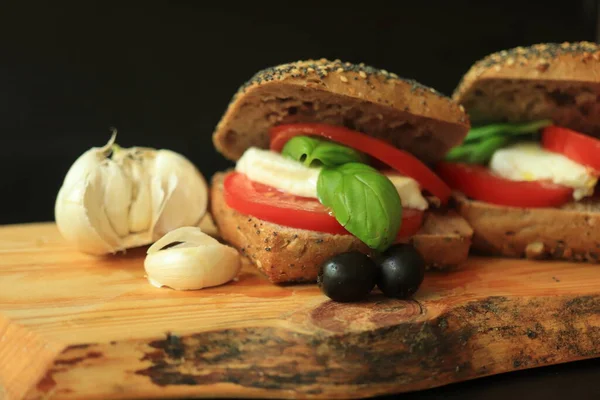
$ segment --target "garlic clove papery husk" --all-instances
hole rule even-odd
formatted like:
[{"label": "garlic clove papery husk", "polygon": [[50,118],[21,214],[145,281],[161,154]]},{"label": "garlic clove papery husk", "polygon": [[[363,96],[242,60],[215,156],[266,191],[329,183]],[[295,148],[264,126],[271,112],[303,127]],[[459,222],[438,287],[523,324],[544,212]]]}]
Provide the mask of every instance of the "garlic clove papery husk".
[{"label": "garlic clove papery husk", "polygon": [[[151,184],[151,189],[153,193],[160,193],[161,201],[153,205],[153,209],[158,210],[154,214],[151,230],[154,240],[158,240],[172,229],[170,229],[162,224],[159,225],[159,218],[161,218],[163,214],[168,202],[172,196],[176,188],[179,183],[179,179],[174,175],[169,175],[166,180],[163,176],[158,176],[152,179]],[[177,226],[182,226],[186,224],[181,224]]]},{"label": "garlic clove papery husk", "polygon": [[76,184],[81,184],[90,172],[94,170],[111,154],[116,138],[116,131],[113,131],[112,136],[104,147],[94,147],[88,150],[78,157],[72,165],[65,176],[62,187],[70,187]]},{"label": "garlic clove papery husk", "polygon": [[151,246],[147,249],[147,254],[152,254],[157,252],[169,245],[179,242],[177,245],[182,245],[185,243],[188,247],[196,245],[205,245],[219,243],[218,241],[205,233],[200,228],[189,226],[185,226],[169,232],[159,239]]},{"label": "garlic clove papery husk", "polygon": [[152,219],[152,203],[149,178],[146,176],[146,172],[143,164],[138,162],[131,162],[130,169],[131,179],[133,183],[132,197],[129,214],[129,232],[136,233],[146,231],[151,227]]},{"label": "garlic clove papery husk", "polygon": [[83,201],[83,209],[86,213],[91,224],[105,242],[111,246],[111,252],[122,250],[120,243],[121,239],[112,227],[107,214],[104,199],[104,175],[102,170],[96,170],[90,174]]},{"label": "garlic clove papery husk", "polygon": [[206,213],[208,205],[208,185],[199,170],[186,158],[172,151],[138,147],[121,148],[114,144],[115,133],[105,147],[90,149],[80,156],[71,167],[66,175],[56,200],[55,215],[57,226],[64,238],[71,242],[82,252],[98,255],[112,253],[149,244],[169,231],[184,226],[197,225]]},{"label": "garlic clove papery husk", "polygon": [[[238,252],[232,247],[222,244],[196,227],[182,227],[168,233],[151,246],[148,250],[144,265],[149,282],[156,287],[169,287],[176,290],[195,290],[224,284],[232,280],[239,272],[241,268],[241,260]],[[172,244],[172,247],[164,248]]]},{"label": "garlic clove papery husk", "polygon": [[100,255],[117,251],[119,239],[112,229],[97,200],[100,197],[97,192],[101,184],[99,174],[93,174],[80,184],[75,184],[68,188],[62,188],[59,192],[55,208],[55,215],[57,226],[62,236],[67,240],[74,243],[76,247],[83,249],[89,254]]},{"label": "garlic clove papery husk", "polygon": [[[167,150],[162,150],[157,153],[154,163],[156,169],[163,171],[154,184],[160,184],[165,194],[164,202],[156,220],[153,225],[154,238],[158,238],[179,227],[186,226],[194,226],[199,224],[201,217],[205,215],[202,211],[208,208],[208,186],[206,180],[186,158],[174,152]],[[188,207],[188,213],[181,213],[181,207]],[[199,214],[202,214],[200,218],[196,219]]]},{"label": "garlic clove papery husk", "polygon": [[104,195],[103,199],[108,219],[114,231],[121,237],[127,236],[130,232],[129,227],[129,216],[130,206],[133,189],[131,181],[117,164],[111,160],[108,160],[100,167],[104,169],[102,173],[103,179]]}]

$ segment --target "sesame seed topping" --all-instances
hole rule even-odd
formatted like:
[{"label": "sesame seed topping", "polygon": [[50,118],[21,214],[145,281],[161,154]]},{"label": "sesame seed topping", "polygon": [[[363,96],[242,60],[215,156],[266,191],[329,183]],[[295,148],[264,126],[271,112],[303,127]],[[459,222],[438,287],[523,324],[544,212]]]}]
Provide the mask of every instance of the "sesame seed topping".
[{"label": "sesame seed topping", "polygon": [[536,66],[535,68],[539,71],[542,72],[544,72],[549,68],[550,64],[549,62],[540,60]]},{"label": "sesame seed topping", "polygon": [[459,108],[461,112],[465,112],[465,109],[463,105],[459,105]]},{"label": "sesame seed topping", "polygon": [[502,69],[501,68],[500,65],[496,65],[494,68],[495,71],[498,72]]},{"label": "sesame seed topping", "polygon": [[[410,79],[400,77],[393,73],[367,65],[363,63],[358,64],[354,64],[347,62],[343,63],[339,60],[331,61],[323,58],[319,60],[306,60],[269,67],[259,71],[241,86],[230,101],[230,105],[246,92],[252,86],[260,85],[264,82],[276,81],[285,79],[290,76],[296,77],[301,76],[305,76],[310,73],[316,73],[319,78],[323,79],[328,76],[328,72],[336,71],[340,73],[345,72],[354,72],[356,75],[351,78],[357,79],[357,76],[367,80],[367,86],[373,90],[376,90],[374,85],[368,81],[369,76],[384,75],[386,80],[395,79],[402,81],[411,85],[411,90],[428,90],[428,87]],[[432,91],[439,97],[448,99],[449,97],[435,91]],[[340,80],[347,82],[350,78],[340,76]]]},{"label": "sesame seed topping", "polygon": [[341,77],[340,75],[340,79],[341,81],[346,83],[347,81],[348,83],[348,79],[347,77],[342,75]]},{"label": "sesame seed topping", "polygon": [[504,63],[508,65],[512,65],[509,60],[516,57],[520,65],[524,66],[527,65],[527,60],[544,59],[552,59],[562,54],[580,54],[584,55],[585,52],[596,52],[600,51],[600,45],[590,42],[564,42],[562,43],[543,43],[527,47],[518,47],[511,49],[502,51],[488,55],[475,64],[476,67],[485,68],[491,67],[497,64]]}]

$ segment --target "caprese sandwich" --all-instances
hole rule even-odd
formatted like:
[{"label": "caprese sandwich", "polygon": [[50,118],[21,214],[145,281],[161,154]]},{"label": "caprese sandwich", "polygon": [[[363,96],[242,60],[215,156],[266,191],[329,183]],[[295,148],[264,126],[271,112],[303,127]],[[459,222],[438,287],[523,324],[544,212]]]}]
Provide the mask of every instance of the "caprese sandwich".
[{"label": "caprese sandwich", "polygon": [[516,48],[492,54],[474,64],[465,75],[452,97],[466,108],[473,126],[462,144],[453,149],[437,167],[437,172],[457,193],[458,210],[474,229],[473,249],[488,254],[516,257],[543,258],[598,262],[600,255],[600,203],[596,195],[600,164],[600,47],[593,43],[582,42],[557,44],[553,43]]},{"label": "caprese sandwich", "polygon": [[[211,192],[211,211],[222,238],[235,246],[275,283],[316,281],[325,262],[352,264],[343,270],[353,275],[355,284],[367,287],[374,278],[363,254],[391,259],[422,260],[426,266],[441,268],[458,265],[467,258],[472,231],[463,219],[447,207],[452,191],[431,169],[450,149],[461,143],[471,126],[464,110],[447,97],[418,83],[372,67],[322,59],[296,62],[262,70],[238,90],[214,132],[213,139],[216,149],[236,164],[234,169],[213,176]],[[390,281],[403,273],[395,270],[386,275]]]}]

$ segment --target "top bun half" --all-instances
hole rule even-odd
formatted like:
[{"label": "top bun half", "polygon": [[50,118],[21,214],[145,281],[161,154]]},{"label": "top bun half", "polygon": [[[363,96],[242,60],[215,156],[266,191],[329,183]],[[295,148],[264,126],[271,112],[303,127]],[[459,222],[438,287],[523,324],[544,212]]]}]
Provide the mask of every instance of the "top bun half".
[{"label": "top bun half", "polygon": [[465,107],[473,125],[495,122],[523,122],[541,119],[551,119],[557,124],[595,136],[600,136],[600,46],[595,43],[585,42],[567,43],[539,43],[529,47],[519,47],[494,53],[489,55],[475,63],[464,76],[452,96],[454,100]]},{"label": "top bun half", "polygon": [[276,125],[294,123],[323,123],[350,128],[383,140],[411,153],[427,163],[437,162],[453,147],[461,143],[470,128],[469,120],[463,108],[449,98],[430,88],[411,80],[400,78],[395,74],[368,66],[321,59],[294,62],[277,66],[259,71],[236,92],[213,135],[213,142],[217,150],[230,160],[236,160],[250,147],[269,148],[269,129]]}]

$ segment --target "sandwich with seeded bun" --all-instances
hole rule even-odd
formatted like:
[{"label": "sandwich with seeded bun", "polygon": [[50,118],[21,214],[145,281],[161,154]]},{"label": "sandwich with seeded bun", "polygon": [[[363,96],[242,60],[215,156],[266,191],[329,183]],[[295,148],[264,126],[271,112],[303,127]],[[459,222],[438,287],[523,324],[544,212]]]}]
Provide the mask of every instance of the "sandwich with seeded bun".
[{"label": "sandwich with seeded bun", "polygon": [[449,268],[458,265],[468,257],[472,231],[465,220],[447,206],[452,191],[430,168],[452,148],[460,144],[471,126],[462,107],[435,90],[385,71],[368,66],[321,59],[295,62],[265,69],[254,75],[234,96],[213,135],[214,145],[221,154],[236,163],[234,169],[214,175],[211,190],[211,212],[222,238],[236,247],[274,283],[316,281],[321,264],[335,255],[352,251],[370,255],[380,254],[396,243],[410,243],[422,256],[428,268]]},{"label": "sandwich with seeded bun", "polygon": [[463,143],[448,153],[436,170],[454,190],[458,211],[474,229],[473,250],[482,253],[502,256],[598,262],[600,253],[600,205],[597,182],[600,171],[600,48],[596,43],[579,42],[575,43],[547,43],[501,51],[487,56],[474,64],[464,76],[453,94],[453,99],[464,107],[469,115],[472,127]]}]

